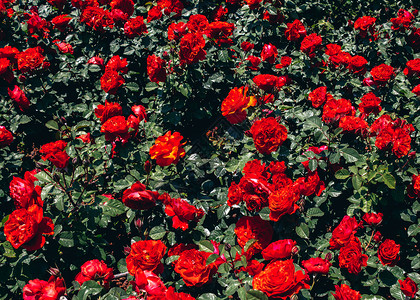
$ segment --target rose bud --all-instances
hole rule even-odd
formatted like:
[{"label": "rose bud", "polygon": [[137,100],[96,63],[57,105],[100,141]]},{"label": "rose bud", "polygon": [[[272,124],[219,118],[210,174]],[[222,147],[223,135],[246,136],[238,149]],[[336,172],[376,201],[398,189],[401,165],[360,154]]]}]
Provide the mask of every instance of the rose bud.
[{"label": "rose bud", "polygon": [[137,219],[134,223],[135,226],[139,232],[141,231],[142,223],[143,223],[141,219]]},{"label": "rose bud", "polygon": [[332,253],[330,252],[326,254],[325,259],[329,261],[333,260],[332,259]]},{"label": "rose bud", "polygon": [[383,237],[381,233],[378,231],[374,234],[373,240],[377,243],[381,242]]},{"label": "rose bud", "polygon": [[382,221],[383,214],[381,213],[365,213],[362,219],[369,225],[371,226],[375,226],[379,225]]},{"label": "rose bud", "polygon": [[123,250],[124,255],[129,255],[131,251],[131,247],[129,246],[125,246],[124,245]]},{"label": "rose bud", "polygon": [[147,174],[149,174],[151,172],[152,166],[151,162],[148,160],[144,163],[144,169]]}]

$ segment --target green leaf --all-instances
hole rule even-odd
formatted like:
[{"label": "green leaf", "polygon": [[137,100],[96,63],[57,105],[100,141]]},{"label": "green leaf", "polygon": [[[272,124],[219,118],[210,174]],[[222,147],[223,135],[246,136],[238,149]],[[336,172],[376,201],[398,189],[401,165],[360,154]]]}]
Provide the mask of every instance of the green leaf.
[{"label": "green leaf", "polygon": [[349,177],[350,176],[350,172],[348,170],[344,169],[342,169],[338,170],[335,174],[335,177],[338,179],[345,179]]},{"label": "green leaf", "polygon": [[256,242],[258,241],[255,239],[249,239],[246,243],[244,247],[244,252],[247,252],[250,247]]},{"label": "green leaf", "polygon": [[199,298],[198,296],[197,300],[216,300],[218,299],[216,295],[211,293],[206,293],[204,294],[202,294]]},{"label": "green leaf", "polygon": [[262,291],[256,290],[249,290],[247,293],[247,300],[268,300],[268,298]]},{"label": "green leaf", "polygon": [[359,190],[362,186],[363,182],[362,178],[358,175],[353,175],[352,178],[352,183],[354,190]]},{"label": "green leaf", "polygon": [[361,157],[360,155],[355,149],[351,148],[347,148],[340,151],[342,156],[343,156],[347,163],[350,163],[358,161]]},{"label": "green leaf", "polygon": [[110,199],[108,200],[103,202],[103,203],[101,206],[104,214],[109,216],[114,217],[122,214],[126,211],[126,207],[121,201],[114,199]]},{"label": "green leaf", "polygon": [[305,239],[309,239],[309,230],[308,226],[304,223],[301,223],[299,227],[296,227],[296,232],[300,237]]},{"label": "green leaf", "polygon": [[398,300],[404,300],[405,298],[404,294],[401,292],[401,288],[399,283],[395,283],[397,284],[392,285],[390,289],[390,292],[391,296]]},{"label": "green leaf", "polygon": [[59,126],[57,122],[53,120],[49,120],[51,121],[48,121],[45,125],[47,128],[55,130],[59,130]]},{"label": "green leaf", "polygon": [[74,246],[74,240],[73,233],[68,231],[64,231],[62,232],[61,232],[59,241],[58,241],[60,245],[64,246],[62,247],[67,247],[69,248]]},{"label": "green leaf", "polygon": [[126,84],[125,87],[131,91],[136,92],[140,91],[138,90],[140,89],[138,84],[134,82],[130,82]]},{"label": "green leaf", "polygon": [[389,173],[387,173],[382,175],[383,181],[390,189],[395,189],[396,185],[396,180],[394,176]]},{"label": "green leaf", "polygon": [[198,243],[199,247],[199,250],[202,251],[213,253],[214,252],[214,248],[213,244],[209,241],[207,240],[203,240]]},{"label": "green leaf", "polygon": [[206,263],[206,265],[209,265],[215,262],[219,257],[219,255],[217,254],[212,254],[207,258]]},{"label": "green leaf", "polygon": [[165,228],[158,226],[151,228],[149,235],[153,240],[157,240],[161,239],[165,236],[166,232]]}]

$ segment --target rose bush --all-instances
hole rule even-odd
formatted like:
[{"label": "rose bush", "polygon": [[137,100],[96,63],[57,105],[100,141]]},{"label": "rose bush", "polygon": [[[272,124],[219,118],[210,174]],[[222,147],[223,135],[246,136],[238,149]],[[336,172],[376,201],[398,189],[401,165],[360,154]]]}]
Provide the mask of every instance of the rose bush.
[{"label": "rose bush", "polygon": [[148,1],[116,0],[28,1],[0,0],[0,244],[0,299],[157,299],[402,299],[419,298],[420,177],[419,173],[420,87],[420,18],[415,0],[381,1],[226,0],[164,0]]}]

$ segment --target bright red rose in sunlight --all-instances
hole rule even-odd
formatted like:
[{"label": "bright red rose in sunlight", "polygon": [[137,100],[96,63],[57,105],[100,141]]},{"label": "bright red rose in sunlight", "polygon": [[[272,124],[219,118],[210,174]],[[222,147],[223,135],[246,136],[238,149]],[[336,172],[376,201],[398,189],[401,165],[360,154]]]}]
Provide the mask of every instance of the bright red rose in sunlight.
[{"label": "bright red rose in sunlight", "polygon": [[269,154],[276,151],[279,147],[287,138],[287,128],[280,124],[274,117],[264,118],[265,119],[258,120],[251,126],[250,132],[252,135],[256,149],[263,154]]},{"label": "bright red rose in sunlight", "polygon": [[63,279],[53,276],[51,276],[48,281],[37,279],[29,280],[28,284],[23,287],[23,300],[59,300],[60,297],[65,295],[66,289],[65,283]]},{"label": "bright red rose in sunlight", "polygon": [[387,239],[382,243],[381,243],[379,247],[377,252],[379,260],[380,260],[383,265],[395,266],[397,262],[398,262],[400,258],[399,254],[400,250],[400,245],[395,243],[395,241],[388,239]]},{"label": "bright red rose in sunlight", "polygon": [[136,182],[128,189],[123,192],[122,202],[128,207],[134,209],[142,210],[146,210],[151,208],[156,205],[156,202],[159,196],[159,193],[155,191],[146,190],[146,186],[140,182]]},{"label": "bright red rose in sunlight", "polygon": [[103,261],[99,261],[98,259],[94,259],[86,262],[81,266],[81,271],[76,276],[75,280],[81,285],[86,281],[92,280],[100,283],[103,287],[109,288],[110,281],[113,279],[113,269],[108,267]]},{"label": "bright red rose in sunlight", "polygon": [[158,274],[163,271],[163,265],[161,261],[167,249],[167,247],[159,240],[146,240],[136,242],[131,245],[131,250],[129,254],[126,259],[127,268],[131,275],[135,275],[137,270],[140,269],[144,271],[150,271]]},{"label": "bright red rose in sunlight", "polygon": [[335,299],[338,300],[361,300],[361,294],[357,291],[353,290],[348,286],[345,284],[341,284],[341,286],[335,285],[335,294],[332,294]]},{"label": "bright red rose in sunlight", "polygon": [[162,167],[167,166],[171,164],[177,164],[180,158],[185,157],[185,150],[181,147],[185,144],[180,142],[184,137],[178,132],[171,133],[169,130],[166,134],[157,138],[154,145],[150,148],[149,153],[152,159],[155,159],[157,164]]}]

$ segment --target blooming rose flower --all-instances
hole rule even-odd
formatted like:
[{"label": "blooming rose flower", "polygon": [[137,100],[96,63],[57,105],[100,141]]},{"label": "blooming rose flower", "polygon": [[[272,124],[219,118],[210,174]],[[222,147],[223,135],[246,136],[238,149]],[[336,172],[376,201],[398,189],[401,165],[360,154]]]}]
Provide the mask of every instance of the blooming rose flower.
[{"label": "blooming rose flower", "polygon": [[329,56],[331,56],[339,54],[341,51],[341,46],[337,44],[327,44],[326,47],[325,54]]},{"label": "blooming rose flower", "polygon": [[406,76],[410,76],[417,75],[419,78],[420,76],[420,60],[419,58],[408,61],[406,64],[406,68],[403,71],[403,72]]},{"label": "blooming rose flower", "polygon": [[369,127],[368,123],[366,121],[359,117],[351,116],[342,116],[344,117],[340,118],[339,124],[339,128],[343,128],[343,133],[347,132],[355,134],[359,134],[363,136],[365,136],[368,131],[368,127]]},{"label": "blooming rose flower", "polygon": [[2,148],[8,146],[12,143],[14,138],[11,132],[4,127],[5,126],[0,126],[0,148]]},{"label": "blooming rose flower", "polygon": [[54,164],[57,168],[65,168],[68,164],[70,158],[67,154],[65,150],[67,144],[65,141],[59,140],[59,141],[48,143],[42,146],[39,153],[43,154],[41,158],[45,161],[46,160],[48,160]]},{"label": "blooming rose flower", "polygon": [[362,267],[367,266],[368,255],[362,254],[362,250],[360,242],[357,238],[351,241],[340,249],[339,258],[338,256],[340,268],[347,268],[348,272],[352,274],[356,274],[360,273]]},{"label": "blooming rose flower", "polygon": [[280,261],[275,261],[266,266],[264,270],[255,276],[252,282],[253,289],[263,291],[269,298],[281,299],[285,300],[298,293],[302,289],[309,289],[310,286],[305,282],[309,279],[301,270],[295,272],[295,268],[292,260],[291,260]]},{"label": "blooming rose flower", "polygon": [[177,23],[171,23],[168,28],[168,38],[170,41],[173,40],[178,40],[182,38],[187,32],[187,24],[183,22],[179,22]]},{"label": "blooming rose flower", "polygon": [[114,22],[109,11],[103,9],[99,7],[93,6],[89,6],[84,9],[80,18],[80,21],[87,24],[88,26],[93,28],[93,29],[101,32],[104,31],[105,26],[106,27],[113,28],[113,27]]},{"label": "blooming rose flower", "polygon": [[4,231],[6,238],[16,250],[20,247],[24,248],[29,251],[33,251],[42,248],[45,243],[45,237],[42,235],[50,235],[54,234],[54,225],[51,219],[43,216],[43,211],[41,207],[37,205],[33,205],[25,209],[23,208],[13,211],[10,215],[4,226]]},{"label": "blooming rose flower", "polygon": [[400,257],[399,255],[400,249],[400,245],[395,243],[395,241],[388,239],[387,239],[379,246],[377,254],[379,259],[383,265],[395,266],[395,264],[399,261]]},{"label": "blooming rose flower", "polygon": [[255,46],[254,44],[247,41],[245,41],[241,43],[241,49],[246,52],[247,52],[251,51],[254,47]]},{"label": "blooming rose flower", "polygon": [[178,132],[171,133],[169,130],[166,134],[157,138],[154,145],[150,148],[149,153],[152,159],[155,159],[157,164],[162,167],[167,166],[171,164],[177,164],[180,158],[185,157],[185,151],[182,147],[183,143],[181,143],[183,136]]},{"label": "blooming rose flower", "polygon": [[383,214],[381,213],[365,213],[363,217],[362,218],[368,225],[373,226],[379,225],[382,221]]},{"label": "blooming rose flower", "polygon": [[381,64],[381,65],[374,67],[370,72],[374,81],[375,85],[380,86],[384,85],[395,75],[393,67],[390,66],[385,64]]},{"label": "blooming rose flower", "polygon": [[261,272],[265,266],[264,264],[256,260],[252,260],[247,262],[247,266],[245,267],[241,267],[240,270],[241,271],[247,272],[249,275],[254,276],[255,276]]},{"label": "blooming rose flower", "polygon": [[367,60],[364,57],[358,55],[351,57],[351,59],[350,59],[347,67],[351,72],[355,74],[359,74],[363,75],[366,71]]},{"label": "blooming rose flower", "polygon": [[86,281],[93,280],[99,282],[103,287],[109,288],[110,281],[114,278],[113,269],[108,267],[103,261],[99,261],[98,259],[93,259],[95,260],[90,260],[84,263],[81,267],[81,271],[76,275],[75,280],[81,285]]},{"label": "blooming rose flower", "polygon": [[265,44],[261,53],[261,57],[263,61],[267,61],[268,63],[273,64],[275,60],[278,55],[278,51],[276,47],[270,43],[269,44]]},{"label": "blooming rose flower", "polygon": [[322,120],[327,123],[331,123],[334,122],[339,121],[341,117],[346,116],[354,116],[355,114],[355,110],[350,101],[346,99],[335,99],[331,98],[333,99],[328,99],[323,108]]},{"label": "blooming rose flower", "polygon": [[186,293],[180,292],[179,293],[175,292],[175,290],[172,286],[167,289],[165,297],[167,297],[164,299],[171,300],[195,300],[195,298],[190,295]]},{"label": "blooming rose flower", "polygon": [[124,74],[128,72],[127,63],[127,58],[121,59],[119,55],[114,55],[108,62],[105,67],[105,72],[111,71],[115,71],[119,73]]},{"label": "blooming rose flower", "polygon": [[201,60],[204,60],[206,56],[206,52],[203,48],[205,47],[205,41],[201,33],[188,33],[182,37],[180,43],[180,47],[179,56],[181,65],[188,64],[192,64],[196,63]]},{"label": "blooming rose flower", "polygon": [[265,91],[269,91],[274,89],[275,87],[279,88],[285,84],[286,83],[280,82],[280,77],[274,76],[276,75],[265,74],[261,74],[259,75],[258,75],[253,78],[253,82],[261,89]]},{"label": "blooming rose flower", "polygon": [[256,102],[256,98],[253,96],[247,96],[248,87],[242,87],[238,88],[235,88],[230,91],[228,95],[223,101],[221,107],[222,113],[227,119],[231,124],[235,124],[243,122],[246,118],[247,112],[246,114],[246,109],[252,106],[255,106]]},{"label": "blooming rose flower", "polygon": [[61,15],[54,17],[51,21],[52,24],[54,29],[58,29],[60,32],[64,32],[67,28],[69,26],[69,22],[73,19],[66,14],[62,14],[64,15]]},{"label": "blooming rose flower", "polygon": [[163,15],[161,9],[157,6],[155,6],[150,9],[149,8],[147,19],[147,23],[151,22],[151,21],[160,19]]},{"label": "blooming rose flower", "polygon": [[361,225],[357,221],[355,217],[350,217],[345,215],[339,225],[333,230],[331,239],[329,241],[331,249],[339,249],[345,245],[356,239],[355,235],[356,231]]},{"label": "blooming rose flower", "polygon": [[378,231],[374,234],[373,239],[376,243],[380,243],[381,242],[383,238],[382,234]]},{"label": "blooming rose flower", "polygon": [[317,257],[315,258],[311,258],[307,260],[302,261],[302,265],[305,269],[306,273],[311,274],[317,273],[322,274],[328,274],[331,264],[329,260],[320,258],[321,257]]},{"label": "blooming rose flower", "polygon": [[130,18],[124,25],[124,34],[129,38],[133,38],[137,36],[141,36],[143,34],[148,32],[146,25],[142,16],[138,16],[134,18]]},{"label": "blooming rose flower", "polygon": [[320,179],[317,171],[311,172],[313,171],[309,171],[308,175],[306,177],[302,177],[298,178],[295,182],[295,184],[299,189],[300,194],[304,195],[305,196],[310,196],[314,194],[318,196],[320,196],[325,189],[325,183],[322,181]]},{"label": "blooming rose flower", "polygon": [[66,290],[64,279],[53,276],[51,276],[48,281],[38,279],[30,280],[23,288],[23,299],[26,300],[42,299],[55,300],[59,300],[59,298],[65,294]]},{"label": "blooming rose flower", "polygon": [[147,71],[150,81],[158,83],[161,82],[165,82],[166,80],[166,75],[167,77],[165,66],[166,64],[164,60],[159,57],[155,55],[149,55],[147,59]]},{"label": "blooming rose flower", "polygon": [[146,186],[140,182],[136,182],[128,189],[123,192],[122,202],[128,207],[133,209],[144,210],[154,207],[159,196],[159,193],[155,191],[146,190]]},{"label": "blooming rose flower", "polygon": [[398,281],[400,284],[401,292],[405,295],[410,298],[415,298],[417,293],[419,289],[416,283],[409,277],[407,277],[404,281],[402,280],[398,280]]},{"label": "blooming rose flower", "polygon": [[287,139],[287,129],[283,125],[279,124],[275,118],[271,117],[258,120],[251,126],[250,132],[252,135],[256,149],[263,154],[269,154],[277,150],[282,143]]},{"label": "blooming rose flower", "polygon": [[129,254],[126,259],[127,267],[130,274],[135,275],[137,270],[140,269],[144,271],[150,271],[158,274],[163,271],[163,266],[161,260],[166,252],[167,248],[162,241],[158,240],[147,240],[135,242],[131,246],[131,250]]},{"label": "blooming rose flower", "polygon": [[207,260],[212,253],[208,252],[200,251],[195,249],[192,249],[181,252],[180,256],[175,265],[175,272],[181,275],[184,281],[187,286],[194,286],[199,287],[211,281],[212,277],[217,271],[217,265],[214,263],[207,265]]},{"label": "blooming rose flower", "polygon": [[21,111],[24,111],[28,109],[31,103],[30,102],[27,98],[23,91],[16,85],[15,85],[13,90],[8,89],[8,93],[9,95],[15,102],[18,106]]},{"label": "blooming rose flower", "polygon": [[390,20],[392,24],[391,29],[396,30],[404,31],[411,26],[412,20],[414,19],[414,15],[408,11],[403,9],[400,9],[397,14],[397,18],[391,18]]},{"label": "blooming rose flower", "polygon": [[303,37],[305,37],[307,33],[305,28],[303,24],[302,24],[300,20],[294,20],[293,23],[287,23],[287,28],[285,32],[286,39],[290,41],[296,41]]},{"label": "blooming rose flower", "polygon": [[333,99],[332,95],[328,93],[327,92],[327,87],[325,86],[321,86],[310,92],[308,96],[308,100],[312,102],[312,106],[315,108],[317,108],[321,106],[322,104],[328,100]]},{"label": "blooming rose flower", "polygon": [[110,5],[113,10],[118,9],[129,16],[130,16],[133,14],[134,10],[134,2],[131,0],[112,0],[110,3]]},{"label": "blooming rose flower", "polygon": [[420,175],[412,175],[412,182],[409,186],[407,190],[408,194],[409,197],[412,198],[420,197]]},{"label": "blooming rose flower", "polygon": [[367,35],[368,29],[370,33],[373,34],[375,29],[374,25],[376,21],[376,18],[368,16],[364,16],[357,19],[354,24],[354,28],[355,30],[359,30],[359,35],[363,38],[365,38]]},{"label": "blooming rose flower", "polygon": [[251,216],[253,217],[244,216],[239,219],[234,230],[237,237],[238,244],[243,248],[250,239],[255,239],[256,241],[248,248],[247,253],[251,256],[262,251],[264,249],[269,245],[272,239],[273,233],[273,229],[269,222],[261,219],[259,216]]},{"label": "blooming rose flower", "polygon": [[362,116],[367,116],[371,114],[372,113],[376,115],[377,115],[382,109],[381,105],[380,107],[381,99],[377,97],[374,93],[370,92],[369,93],[365,95],[361,98],[361,102],[359,105],[359,110],[362,114]]},{"label": "blooming rose flower", "polygon": [[386,150],[391,147],[393,153],[399,158],[403,156],[407,155],[411,147],[411,139],[410,134],[411,130],[404,127],[399,127],[394,123],[389,124],[381,130],[380,130],[378,134],[375,142],[375,146],[382,150]]},{"label": "blooming rose flower", "polygon": [[95,116],[100,119],[101,123],[103,124],[109,119],[115,116],[121,116],[122,114],[122,108],[120,104],[113,102],[111,102],[105,101],[105,105],[98,105],[94,112],[95,112]]},{"label": "blooming rose flower", "polygon": [[105,133],[105,139],[110,142],[119,141],[123,143],[124,144],[127,142],[130,137],[130,135],[128,131],[129,127],[128,128],[128,123],[124,116],[115,116],[110,118],[103,124],[101,128],[101,132]]},{"label": "blooming rose flower", "polygon": [[292,253],[292,249],[296,246],[296,242],[290,239],[285,239],[283,240],[279,240],[270,244],[262,251],[262,255],[265,260],[283,259],[288,258],[290,257]]},{"label": "blooming rose flower", "polygon": [[420,83],[419,85],[415,86],[412,90],[411,92],[415,94],[420,97]]},{"label": "blooming rose flower", "polygon": [[[23,208],[27,209],[33,205],[39,205],[42,209],[43,203],[40,196],[41,190],[41,186],[34,186],[33,182],[29,180],[23,179],[17,177],[13,177],[13,179],[10,183],[9,187],[10,191],[10,195],[13,200],[15,205],[17,209]],[[28,173],[30,172],[25,172]]]},{"label": "blooming rose flower", "polygon": [[259,68],[260,62],[261,64],[261,59],[259,57],[250,55],[251,56],[249,56],[245,59],[251,63],[251,66],[246,67],[252,70],[258,70]]},{"label": "blooming rose flower", "polygon": [[195,14],[190,16],[188,21],[187,23],[187,27],[190,33],[205,33],[209,25],[208,18],[207,20],[206,16],[199,14]]},{"label": "blooming rose flower", "polygon": [[97,65],[101,67],[102,70],[104,66],[104,60],[98,56],[93,56],[95,57],[91,57],[87,62],[89,64]]},{"label": "blooming rose flower", "polygon": [[165,203],[165,212],[168,216],[172,217],[172,225],[174,229],[180,228],[185,231],[188,227],[188,222],[191,221],[198,222],[204,215],[204,210],[196,208],[196,207],[188,203],[186,200],[178,198],[169,198]]},{"label": "blooming rose flower", "polygon": [[148,271],[144,271],[140,269],[136,269],[135,280],[130,282],[134,288],[138,295],[146,291],[148,298],[153,299],[167,299],[166,297],[167,289],[162,281],[157,275],[152,272]]},{"label": "blooming rose flower", "polygon": [[335,293],[337,294],[332,294],[335,299],[338,300],[360,300],[362,299],[360,293],[357,291],[353,290],[348,286],[345,284],[341,284],[341,286],[335,285]]},{"label": "blooming rose flower", "polygon": [[215,43],[219,45],[224,44],[233,44],[233,39],[229,38],[233,33],[234,28],[235,30],[235,25],[232,23],[217,21],[215,22],[210,23],[207,29],[206,34],[208,38],[213,39]]},{"label": "blooming rose flower", "polygon": [[177,0],[169,0],[171,1],[165,0],[158,0],[157,2],[157,6],[162,10],[163,8],[165,15],[170,15],[172,12],[175,13],[174,17],[177,18],[181,16],[181,13],[184,7],[183,3],[181,1]]},{"label": "blooming rose flower", "polygon": [[100,80],[101,84],[101,88],[107,93],[115,95],[117,92],[119,87],[123,85],[125,81],[122,76],[117,73],[119,72],[113,71],[106,71]]},{"label": "blooming rose flower", "polygon": [[42,54],[42,50],[39,46],[34,48],[29,48],[26,50],[17,54],[16,53],[16,57],[18,65],[18,69],[23,73],[30,72],[42,66],[43,63],[45,58]]},{"label": "blooming rose flower", "polygon": [[139,120],[140,121],[144,120],[146,123],[148,118],[147,117],[146,108],[142,105],[133,105],[131,109],[132,109],[133,112]]},{"label": "blooming rose flower", "polygon": [[293,185],[289,185],[275,191],[271,193],[268,199],[269,200],[270,216],[270,220],[277,221],[284,215],[288,214],[290,215],[296,212],[298,206],[296,203],[300,198],[299,188]]},{"label": "blooming rose flower", "polygon": [[315,51],[321,46],[322,42],[322,38],[318,35],[314,33],[312,33],[304,38],[301,43],[300,50],[305,53],[311,58],[315,56]]},{"label": "blooming rose flower", "polygon": [[290,57],[286,56],[282,56],[280,62],[281,62],[280,64],[276,64],[275,67],[275,68],[279,69],[284,68],[290,65],[292,61],[292,59]]}]

